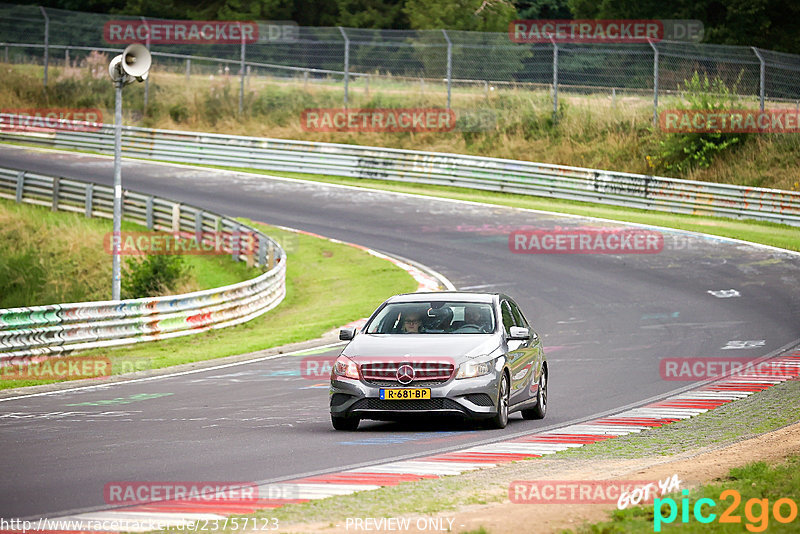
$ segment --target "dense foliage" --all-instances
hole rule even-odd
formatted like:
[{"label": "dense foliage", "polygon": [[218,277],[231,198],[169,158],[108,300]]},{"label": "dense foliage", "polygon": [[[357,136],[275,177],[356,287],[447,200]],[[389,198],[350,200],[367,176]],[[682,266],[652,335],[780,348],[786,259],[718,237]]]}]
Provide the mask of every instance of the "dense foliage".
[{"label": "dense foliage", "polygon": [[293,20],[304,26],[341,26],[367,28],[416,29],[439,28],[482,31],[505,31],[510,20],[539,18],[556,19],[698,19],[705,25],[705,41],[710,43],[755,46],[785,52],[800,53],[800,32],[796,32],[796,22],[800,17],[800,4],[794,0],[675,0],[668,2],[661,0],[642,0],[634,2],[623,0],[207,0],[200,2],[193,0],[31,0],[24,3],[71,10],[170,18],[186,18],[202,20]]}]

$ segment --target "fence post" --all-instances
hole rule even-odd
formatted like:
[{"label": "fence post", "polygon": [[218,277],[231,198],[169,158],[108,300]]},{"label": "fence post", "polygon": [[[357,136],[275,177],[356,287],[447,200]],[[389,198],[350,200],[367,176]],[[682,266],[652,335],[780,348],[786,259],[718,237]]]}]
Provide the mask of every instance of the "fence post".
[{"label": "fence post", "polygon": [[232,258],[234,262],[240,262],[241,244],[241,228],[238,224],[233,226],[231,242],[232,254]]},{"label": "fence post", "polygon": [[49,18],[44,7],[39,6],[42,14],[45,20],[44,45],[44,70],[43,83],[44,87],[47,87],[48,77],[49,53]]},{"label": "fence post", "polygon": [[442,29],[443,34],[447,42],[447,109],[450,110],[451,106],[451,93],[452,71],[452,44],[450,39],[445,29]]},{"label": "fence post", "polygon": [[53,177],[53,189],[52,200],[51,211],[56,212],[58,211],[58,201],[60,193],[60,183],[61,177]]},{"label": "fence post", "polygon": [[176,234],[180,232],[181,210],[179,203],[174,203],[172,207],[172,218],[171,223],[172,229],[172,233],[176,233]]},{"label": "fence post", "polygon": [[558,47],[554,38],[550,35],[550,39],[553,46],[553,118],[554,124],[558,119]]},{"label": "fence post", "polygon": [[756,47],[751,47],[751,48],[757,57],[760,63],[759,97],[760,105],[760,110],[763,114],[765,107],[765,73],[766,75],[765,66],[765,61],[760,53]]},{"label": "fence post", "polygon": [[649,38],[647,43],[649,43],[654,52],[653,74],[654,84],[653,107],[653,121],[654,127],[658,125],[658,98],[659,76],[659,51],[653,42]]},{"label": "fence post", "polygon": [[[149,72],[144,81],[145,85],[144,90],[143,115],[147,114],[148,103],[149,99]],[[141,19],[144,25],[147,29],[146,47],[149,53],[151,45],[150,32],[149,25],[146,19],[142,15]]]},{"label": "fence post", "polygon": [[186,61],[186,65],[185,72],[186,82],[188,82],[190,78],[191,68],[191,59],[187,58]]},{"label": "fence post", "polygon": [[70,67],[70,62],[69,47],[66,47],[65,50],[65,67],[68,68]]},{"label": "fence post", "polygon": [[246,48],[245,37],[241,27],[241,23],[237,23],[239,27],[239,31],[241,36],[240,67],[240,82],[239,103],[238,108],[240,116],[243,112],[243,107],[245,84],[245,72]]},{"label": "fence post", "polygon": [[150,230],[154,230],[154,197],[151,195],[146,198],[146,227]]},{"label": "fence post", "polygon": [[268,246],[267,261],[267,265],[269,271],[275,266],[275,250],[273,242],[269,241]]},{"label": "fence post", "polygon": [[259,234],[258,237],[258,263],[261,267],[266,265],[267,252],[266,248],[266,241],[264,237]]},{"label": "fence post", "polygon": [[94,184],[89,183],[91,184],[87,184],[85,191],[85,218],[92,218],[93,214],[93,192]]},{"label": "fence post", "polygon": [[199,208],[195,211],[194,224],[195,241],[199,244],[202,242],[202,225],[203,213]]},{"label": "fence post", "polygon": [[19,171],[17,175],[16,194],[16,203],[21,203],[23,198],[24,187],[24,183],[25,171]]},{"label": "fence post", "polygon": [[350,41],[344,29],[339,25],[339,29],[342,35],[345,40],[344,59],[344,105],[346,109],[348,106],[348,100],[349,78],[349,63]]}]

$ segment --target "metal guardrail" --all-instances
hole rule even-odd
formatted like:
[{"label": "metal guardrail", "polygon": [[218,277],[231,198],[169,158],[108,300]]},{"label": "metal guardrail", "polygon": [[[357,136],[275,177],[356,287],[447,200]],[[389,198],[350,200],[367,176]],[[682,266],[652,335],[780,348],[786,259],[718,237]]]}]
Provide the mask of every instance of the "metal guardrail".
[{"label": "metal guardrail", "polygon": [[[198,234],[211,232],[226,237],[230,247],[224,249],[236,261],[245,261],[263,266],[267,271],[254,279],[231,285],[182,295],[114,301],[72,303],[7,309],[0,309],[0,367],[97,347],[107,347],[182,336],[243,323],[265,313],[279,304],[285,296],[285,252],[276,241],[253,228],[223,216],[154,196],[124,191],[123,215],[126,220],[137,222],[152,230]],[[83,213],[88,217],[113,217],[113,191],[110,187],[0,167],[0,197],[50,207],[55,210]],[[247,232],[256,239],[257,247],[238,247]]]},{"label": "metal guardrail", "polygon": [[[122,136],[123,156],[178,162],[341,176],[450,186],[590,202],[674,213],[755,219],[800,226],[800,192],[722,184],[495,158],[351,145],[124,127]],[[75,127],[65,122],[64,129],[44,131],[40,128],[20,126],[14,131],[0,131],[0,141],[26,142],[56,148],[113,153],[113,125],[95,125],[96,132],[75,131]]]}]

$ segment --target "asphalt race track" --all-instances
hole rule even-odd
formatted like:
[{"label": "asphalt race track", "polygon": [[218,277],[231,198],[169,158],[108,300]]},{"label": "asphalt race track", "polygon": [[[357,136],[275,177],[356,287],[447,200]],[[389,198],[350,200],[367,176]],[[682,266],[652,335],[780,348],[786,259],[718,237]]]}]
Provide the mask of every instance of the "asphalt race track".
[{"label": "asphalt race track", "polygon": [[[800,257],[733,242],[666,233],[660,254],[514,254],[509,250],[508,235],[513,229],[587,226],[588,220],[518,210],[194,168],[123,161],[124,188],[151,193],[230,215],[301,229],[416,260],[444,274],[460,289],[505,292],[515,297],[543,338],[551,368],[548,417],[543,421],[525,421],[516,413],[504,431],[480,431],[455,421],[415,426],[366,421],[356,433],[334,432],[329,423],[326,381],[300,377],[298,356],[286,356],[200,372],[0,402],[1,457],[0,517],[48,517],[104,507],[103,486],[113,481],[274,481],[392,458],[419,455],[538,430],[643,401],[691,384],[661,379],[658,362],[665,357],[758,357],[780,349],[800,337]],[[112,183],[112,159],[0,146],[0,165],[106,184]],[[734,289],[739,296],[716,292]]]}]

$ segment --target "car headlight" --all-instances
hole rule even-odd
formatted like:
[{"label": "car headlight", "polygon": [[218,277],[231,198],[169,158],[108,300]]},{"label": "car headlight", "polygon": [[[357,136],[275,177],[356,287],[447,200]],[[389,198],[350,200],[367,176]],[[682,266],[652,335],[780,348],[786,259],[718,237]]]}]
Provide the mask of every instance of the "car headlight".
[{"label": "car headlight", "polygon": [[466,362],[460,365],[458,372],[455,378],[460,379],[471,378],[485,375],[491,373],[491,361],[478,363],[470,362]]},{"label": "car headlight", "polygon": [[332,370],[333,375],[355,379],[359,379],[358,367],[355,362],[345,356],[341,355],[335,360]]}]

